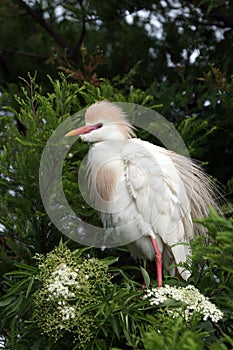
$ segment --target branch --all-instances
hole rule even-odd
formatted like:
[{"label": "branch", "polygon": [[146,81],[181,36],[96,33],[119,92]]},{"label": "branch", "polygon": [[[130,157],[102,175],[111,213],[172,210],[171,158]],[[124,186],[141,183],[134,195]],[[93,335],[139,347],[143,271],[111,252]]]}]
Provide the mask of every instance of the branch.
[{"label": "branch", "polygon": [[50,58],[46,55],[36,53],[32,52],[28,52],[19,50],[20,51],[8,49],[2,48],[0,48],[0,54],[8,53],[12,54],[11,53],[15,55],[19,55],[33,58],[46,59]]},{"label": "branch", "polygon": [[80,5],[82,12],[82,30],[77,46],[76,50],[77,48],[78,50],[81,46],[83,42],[86,32],[86,20],[84,12],[83,2],[84,1],[80,0]]},{"label": "branch", "polygon": [[22,0],[17,0],[18,3],[20,7],[24,9],[28,14],[30,16],[46,31],[47,31],[52,38],[57,42],[59,46],[63,48],[64,50],[68,50],[69,52],[70,57],[75,61],[78,62],[77,56],[75,53],[52,27],[51,28],[41,15],[37,15],[39,14],[35,11],[27,4]]}]

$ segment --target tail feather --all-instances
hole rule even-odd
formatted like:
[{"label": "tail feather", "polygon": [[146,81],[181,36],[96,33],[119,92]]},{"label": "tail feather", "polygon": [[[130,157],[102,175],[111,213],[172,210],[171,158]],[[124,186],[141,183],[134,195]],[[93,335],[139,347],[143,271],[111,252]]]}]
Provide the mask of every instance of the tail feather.
[{"label": "tail feather", "polygon": [[[221,213],[220,206],[219,208],[218,200],[221,196],[217,186],[215,184],[205,172],[201,168],[199,165],[189,158],[180,155],[173,152],[171,152],[171,157],[176,167],[180,174],[184,184],[188,196],[190,200],[191,208],[191,213],[192,219],[201,219],[209,214],[209,207],[213,207],[217,212]],[[195,225],[195,234],[205,234],[205,228],[201,225]]]}]

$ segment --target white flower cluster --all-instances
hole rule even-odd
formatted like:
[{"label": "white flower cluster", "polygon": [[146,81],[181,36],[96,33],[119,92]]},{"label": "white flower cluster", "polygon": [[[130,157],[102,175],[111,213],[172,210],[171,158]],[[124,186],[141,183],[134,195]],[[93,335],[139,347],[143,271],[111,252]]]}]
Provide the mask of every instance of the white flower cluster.
[{"label": "white flower cluster", "polygon": [[168,311],[172,314],[174,318],[179,316],[183,316],[186,321],[190,320],[194,312],[200,314],[205,322],[209,318],[214,322],[218,322],[223,316],[223,314],[214,304],[210,302],[208,298],[201,294],[193,285],[189,285],[185,287],[173,287],[166,284],[164,287],[148,289],[144,298],[150,298],[150,305],[159,305],[167,301],[172,300],[179,302],[181,302],[185,305],[185,309],[179,308],[169,309]]},{"label": "white flower cluster", "polygon": [[47,289],[50,295],[49,299],[52,299],[61,297],[65,299],[67,299],[75,297],[75,294],[70,290],[71,288],[69,287],[75,286],[75,288],[79,288],[78,282],[77,279],[77,271],[72,270],[72,269],[65,264],[60,264],[56,269],[51,275],[51,279],[49,284],[47,285]]},{"label": "white flower cluster", "polygon": [[60,305],[58,309],[59,310],[63,321],[69,320],[70,319],[74,319],[75,317],[75,311],[76,311],[75,307],[67,305],[65,304],[67,303],[63,302],[61,307]]},{"label": "white flower cluster", "polygon": [[[64,263],[58,266],[51,274],[51,278],[50,278],[46,287],[48,294],[48,300],[58,300],[58,310],[60,314],[63,321],[67,321],[75,318],[75,314],[76,308],[73,306],[69,305],[69,299],[75,298],[75,293],[73,292],[81,287],[78,280],[78,269],[73,269]],[[89,275],[85,275],[85,278],[88,279]]]}]

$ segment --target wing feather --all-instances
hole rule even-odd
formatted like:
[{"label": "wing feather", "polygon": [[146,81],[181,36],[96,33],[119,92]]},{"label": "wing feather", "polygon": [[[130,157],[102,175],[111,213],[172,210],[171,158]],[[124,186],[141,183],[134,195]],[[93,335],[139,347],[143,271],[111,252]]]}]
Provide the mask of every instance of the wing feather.
[{"label": "wing feather", "polygon": [[[123,150],[122,155],[125,160],[125,166],[127,186],[130,195],[131,195],[137,209],[138,213],[143,219],[149,228],[145,235],[150,235],[162,241],[163,245],[170,246],[176,263],[185,262],[190,251],[188,243],[193,236],[193,226],[191,216],[190,202],[187,195],[182,179],[169,154],[169,152],[159,147],[138,139],[131,139]],[[186,274],[180,269],[180,273]],[[143,239],[140,244],[143,245]]]}]

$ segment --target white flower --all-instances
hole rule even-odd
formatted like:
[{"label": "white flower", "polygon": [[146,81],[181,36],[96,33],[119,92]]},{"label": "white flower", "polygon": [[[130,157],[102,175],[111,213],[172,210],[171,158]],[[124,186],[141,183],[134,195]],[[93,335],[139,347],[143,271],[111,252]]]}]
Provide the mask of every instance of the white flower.
[{"label": "white flower", "polygon": [[205,322],[209,318],[214,322],[218,322],[223,316],[223,314],[214,304],[210,302],[208,298],[201,294],[198,289],[191,285],[184,287],[172,287],[166,284],[164,287],[148,289],[144,298],[150,298],[150,305],[158,305],[170,299],[171,300],[179,301],[185,304],[185,309],[179,308],[169,309],[168,312],[174,317],[183,316],[187,322],[192,317],[195,312],[199,313]]},{"label": "white flower", "polygon": [[76,271],[73,270],[65,264],[63,263],[58,266],[52,273],[49,282],[46,287],[50,295],[50,299],[62,297],[62,298],[66,299],[75,297],[75,293],[71,290],[71,287],[79,288],[80,286],[78,285],[77,278],[78,275]]},{"label": "white flower", "polygon": [[59,308],[62,319],[64,321],[75,318],[75,307],[66,305],[66,306],[61,307]]}]

